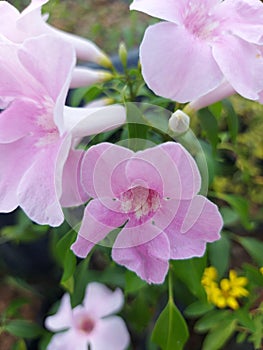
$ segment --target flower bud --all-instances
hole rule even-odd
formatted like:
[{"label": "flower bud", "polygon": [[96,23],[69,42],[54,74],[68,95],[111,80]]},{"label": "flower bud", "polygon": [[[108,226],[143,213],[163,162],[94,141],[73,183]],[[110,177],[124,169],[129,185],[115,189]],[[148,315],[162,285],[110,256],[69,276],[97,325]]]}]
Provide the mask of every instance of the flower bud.
[{"label": "flower bud", "polygon": [[188,115],[182,111],[178,109],[177,111],[173,113],[173,114],[169,120],[169,126],[172,131],[178,134],[180,134],[184,133],[189,129],[190,119]]},{"label": "flower bud", "polygon": [[127,66],[127,50],[126,46],[124,42],[121,42],[119,46],[119,52],[118,50],[120,60],[124,68],[128,67]]}]

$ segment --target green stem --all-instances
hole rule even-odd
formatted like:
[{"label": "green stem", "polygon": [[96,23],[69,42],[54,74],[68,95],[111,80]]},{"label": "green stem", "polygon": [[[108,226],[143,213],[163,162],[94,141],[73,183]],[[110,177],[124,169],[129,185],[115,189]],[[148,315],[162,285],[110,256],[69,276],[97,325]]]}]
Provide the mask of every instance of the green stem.
[{"label": "green stem", "polygon": [[168,285],[169,297],[169,301],[172,301],[173,303],[173,286],[172,271],[170,267],[168,275]]}]

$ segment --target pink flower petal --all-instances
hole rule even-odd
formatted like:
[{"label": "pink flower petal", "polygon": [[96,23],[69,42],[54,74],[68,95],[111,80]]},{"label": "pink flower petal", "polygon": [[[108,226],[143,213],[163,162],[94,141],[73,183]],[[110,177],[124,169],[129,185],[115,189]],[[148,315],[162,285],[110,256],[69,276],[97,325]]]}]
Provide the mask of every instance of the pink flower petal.
[{"label": "pink flower petal", "polygon": [[62,195],[60,199],[60,204],[61,202],[62,207],[70,207],[79,205],[85,203],[90,198],[84,191],[80,183],[80,176],[79,178],[81,163],[85,152],[80,150],[70,150],[69,154],[63,169],[62,191]]},{"label": "pink flower petal", "polygon": [[[128,149],[112,144],[103,143],[90,148],[87,153],[83,160],[82,170],[81,177],[83,186],[87,192],[89,194],[93,197],[106,198],[114,198],[115,194],[112,187],[113,186],[112,177],[114,169],[127,159],[129,159],[134,153]],[[125,176],[124,179],[119,177],[118,182],[125,181]]]},{"label": "pink flower petal", "polygon": [[146,30],[144,38],[140,48],[140,57],[142,65],[142,72],[147,85],[158,95],[163,96],[181,102],[186,102],[195,99],[217,87],[224,78],[219,68],[212,55],[211,47],[206,42],[197,39],[186,30],[183,26],[179,27],[172,23],[159,23],[150,27]]},{"label": "pink flower petal", "polygon": [[[49,147],[44,148],[38,155],[36,160],[23,176],[19,185],[18,192],[19,203],[21,207],[32,220],[40,224],[48,224],[51,226],[59,226],[64,220],[64,216],[59,201],[61,194],[62,171],[69,150],[70,142],[63,142],[63,138],[61,142]],[[60,149],[60,144],[63,144],[63,149]]]},{"label": "pink flower petal", "polygon": [[54,335],[48,345],[47,350],[71,350],[75,349],[80,350],[87,350],[88,342],[86,337],[80,335],[76,330],[72,329],[69,329],[71,330],[65,332],[59,333]]},{"label": "pink flower petal", "polygon": [[0,115],[0,142],[2,143],[11,142],[15,141],[24,136],[29,135],[34,131],[34,119],[40,114],[39,109],[37,105],[31,101],[21,100],[17,99],[12,102],[11,101],[9,105]]},{"label": "pink flower petal", "polygon": [[157,283],[155,284],[163,283],[169,267],[168,260],[170,256],[170,247],[169,242],[165,234],[160,234],[152,240],[144,244],[130,248],[116,248],[114,244],[112,251],[112,256],[113,260],[131,270],[135,272],[139,277],[143,279],[149,283]]},{"label": "pink flower petal", "polygon": [[225,77],[238,93],[247,98],[254,100],[258,99],[259,92],[263,90],[263,79],[259,79],[263,73],[263,63],[262,54],[256,46],[236,37],[230,35],[226,35],[218,41],[213,44],[213,54]]},{"label": "pink flower petal", "polygon": [[[15,29],[13,25],[9,25],[16,22],[15,21],[19,18],[19,11],[13,6],[6,1],[1,1],[0,4],[0,33],[6,37],[12,40],[13,36],[14,38],[14,33]],[[19,35],[18,31],[16,31],[18,35]]]},{"label": "pink flower petal", "polygon": [[104,107],[96,108],[74,108],[65,106],[63,113],[64,117],[65,131],[69,132],[75,137],[81,138],[90,135],[94,135],[99,133],[104,132],[117,128],[121,126],[125,123],[126,119],[126,112],[124,107],[120,105],[113,105]]},{"label": "pink flower petal", "polygon": [[200,190],[201,182],[200,174],[196,164],[192,157],[179,143],[171,142],[167,142],[156,147],[145,150],[136,154],[137,157],[148,161],[158,170],[161,175],[164,189],[164,197],[167,197],[175,199],[190,199]]},{"label": "pink flower petal", "polygon": [[97,199],[90,201],[85,210],[83,220],[79,232],[79,237],[77,241],[73,244],[71,248],[77,256],[85,257],[89,252],[93,246],[105,238],[109,232],[120,226],[124,223],[126,219],[125,215],[110,210],[106,207]]},{"label": "pink flower petal", "polygon": [[111,290],[102,284],[97,282],[93,282],[88,285],[83,302],[86,312],[90,313],[96,317],[101,318],[117,312],[121,309],[124,303],[124,297],[122,292],[119,288],[114,291]]},{"label": "pink flower petal", "polygon": [[220,232],[223,225],[223,221],[216,205],[211,202],[202,196],[195,196],[191,201],[181,201],[180,206],[173,221],[165,231],[170,241],[171,247],[171,259],[185,259],[194,256],[202,256],[205,250],[206,242],[212,242],[220,239]]},{"label": "pink flower petal", "polygon": [[184,7],[184,2],[186,1],[163,0],[162,1],[158,0],[134,0],[130,6],[130,10],[135,10],[143,12],[155,17],[166,20],[172,22],[179,24],[178,23],[182,22],[181,13],[182,8]]},{"label": "pink flower petal", "polygon": [[46,318],[45,323],[45,327],[49,330],[54,332],[66,329],[71,327],[72,325],[72,312],[69,294],[64,294],[64,295],[61,300],[60,306],[56,314],[53,315]]},{"label": "pink flower petal", "polygon": [[[44,87],[45,87],[47,96],[51,97],[56,104],[54,120],[59,129],[62,134],[64,130],[63,119],[63,108],[71,79],[71,75],[75,64],[75,54],[73,48],[65,43],[61,40],[50,36],[43,36],[41,40],[37,37],[25,41],[23,47],[19,52],[19,57],[21,62],[31,75]],[[52,55],[46,55],[48,51],[52,52]]]},{"label": "pink flower petal", "polygon": [[98,329],[96,329],[96,333],[90,340],[91,345],[91,349],[98,350],[124,350],[128,347],[130,340],[129,334],[127,330],[126,326],[124,322],[120,317],[116,316],[112,316],[101,320],[100,321]]},{"label": "pink flower petal", "polygon": [[17,194],[17,190],[21,180],[28,167],[34,162],[36,154],[35,150],[32,146],[32,141],[28,138],[24,138],[15,142],[7,144],[0,144],[0,208],[0,212],[10,212],[16,208],[19,204],[19,202]]}]

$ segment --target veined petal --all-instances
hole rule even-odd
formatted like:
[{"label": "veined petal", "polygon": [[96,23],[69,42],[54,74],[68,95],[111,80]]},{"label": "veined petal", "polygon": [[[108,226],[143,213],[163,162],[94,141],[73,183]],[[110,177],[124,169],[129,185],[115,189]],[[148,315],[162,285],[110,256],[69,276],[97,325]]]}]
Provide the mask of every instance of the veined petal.
[{"label": "veined petal", "polygon": [[15,142],[4,144],[0,144],[0,212],[10,212],[14,210],[19,204],[19,200],[17,194],[17,190],[22,178],[23,178],[24,174],[34,161],[35,160],[36,152],[32,145],[32,141],[28,138],[23,138]]},{"label": "veined petal", "polygon": [[158,284],[163,283],[169,267],[168,260],[170,256],[170,247],[169,242],[165,234],[160,234],[150,241],[139,246],[135,246],[130,248],[116,248],[114,244],[112,251],[112,256],[113,260],[131,270],[135,272],[139,277],[143,279],[149,283],[154,283]]},{"label": "veined petal", "polygon": [[[64,218],[61,206],[59,201],[60,199],[62,188],[62,172],[70,147],[70,138],[67,143],[63,138],[59,143],[45,148],[38,154],[36,160],[25,173],[19,185],[18,192],[19,203],[21,207],[31,219],[39,224],[48,224],[51,226],[58,226],[63,222]],[[59,147],[63,144],[63,148]]]},{"label": "veined petal", "polygon": [[85,203],[90,198],[84,191],[80,183],[80,169],[82,160],[85,153],[84,151],[71,149],[63,169],[62,191],[62,195],[60,199],[60,204],[61,202],[62,207],[71,207],[79,205]]},{"label": "veined petal", "polygon": [[211,47],[205,42],[196,38],[187,31],[183,26],[179,27],[172,23],[159,23],[149,27],[146,31],[140,49],[140,56],[142,67],[142,73],[147,84],[157,95],[163,96],[179,102],[187,102],[195,99],[205,94],[214,89],[221,83],[223,76],[215,60],[212,55]]},{"label": "veined petal", "polygon": [[[23,65],[31,75],[45,87],[47,95],[51,97],[55,103],[54,120],[62,135],[64,131],[63,120],[63,108],[71,79],[73,68],[75,64],[75,56],[73,48],[66,44],[61,40],[53,37],[44,35],[39,40],[39,37],[29,39],[24,42],[23,47],[19,52],[19,57]],[[52,52],[52,55],[47,55],[48,50]]]},{"label": "veined petal", "polygon": [[230,35],[226,35],[222,38],[213,44],[213,54],[217,62],[228,81],[239,94],[247,98],[254,100],[259,99],[259,92],[263,90],[263,72],[263,57],[260,48],[237,37]]}]

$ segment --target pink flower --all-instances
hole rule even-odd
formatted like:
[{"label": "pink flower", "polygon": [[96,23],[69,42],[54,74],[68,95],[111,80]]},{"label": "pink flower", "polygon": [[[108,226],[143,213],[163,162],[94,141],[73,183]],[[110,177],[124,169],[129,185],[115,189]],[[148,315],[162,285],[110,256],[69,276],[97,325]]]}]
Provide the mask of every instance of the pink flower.
[{"label": "pink flower", "polygon": [[19,43],[30,37],[38,36],[42,34],[46,34],[58,36],[74,46],[78,58],[82,60],[95,62],[99,64],[106,65],[110,64],[108,57],[93,43],[86,39],[77,36],[73,34],[64,32],[53,27],[46,23],[48,17],[47,15],[41,16],[41,7],[50,0],[31,0],[31,3],[21,13],[12,5],[5,1],[0,1],[0,33],[10,40]]},{"label": "pink flower", "polygon": [[64,105],[75,62],[75,56],[73,48],[60,39],[44,35],[33,39],[25,40],[23,44],[16,44],[2,40],[0,44],[0,107],[2,111],[0,115],[0,212],[9,212],[20,206],[31,219],[40,224],[60,225],[63,221],[64,217],[61,206],[80,204],[84,199],[77,178],[78,165],[82,157],[82,151],[72,149],[83,136],[94,134],[117,126],[125,121],[125,112],[121,106],[114,106],[94,109],[69,108]]},{"label": "pink flower", "polygon": [[83,302],[83,305],[79,305],[72,310],[70,302],[70,297],[67,293],[62,298],[60,307],[57,313],[53,316],[47,317],[45,324],[46,328],[53,332],[60,332],[52,337],[51,341],[48,346],[47,350],[87,350],[89,344],[92,350],[122,350],[126,349],[129,343],[129,334],[123,320],[118,316],[110,316],[121,309],[124,300],[122,292],[119,288],[113,292],[105,286],[99,283],[93,282],[88,285]]},{"label": "pink flower", "polygon": [[[46,34],[61,38],[68,44],[73,46],[76,52],[78,59],[86,61],[94,62],[106,67],[110,67],[111,63],[107,55],[92,42],[89,40],[57,29],[46,23],[48,16],[46,15],[42,16],[41,11],[41,7],[49,1],[47,0],[32,0],[30,4],[21,13],[12,5],[5,1],[0,1],[0,33],[9,40],[17,43],[21,43],[25,40],[32,37],[36,37],[43,34]],[[110,77],[109,73],[102,70],[98,70],[83,68],[78,68],[73,71],[73,78],[71,88],[85,86],[98,82],[106,80]]]},{"label": "pink flower", "polygon": [[108,143],[104,143],[91,147],[83,159],[81,174],[81,181],[86,192],[94,199],[89,202],[85,210],[84,216],[77,240],[72,246],[73,252],[80,257],[84,257],[88,254],[95,244],[101,241],[113,230],[124,225],[114,243],[112,251],[113,260],[135,272],[143,279],[150,283],[162,283],[168,270],[168,259],[185,259],[205,254],[206,242],[212,242],[220,238],[219,233],[222,227],[222,219],[216,206],[204,197],[197,194],[200,189],[200,175],[197,167],[192,157],[179,143],[168,142],[158,146],[136,153],[126,148]]},{"label": "pink flower", "polygon": [[228,82],[236,92],[245,97],[254,100],[258,100],[263,89],[263,61],[262,57],[263,35],[263,3],[258,0],[186,0],[182,1],[172,0],[134,0],[130,8],[162,19],[166,21],[150,26],[146,31],[140,50],[140,56],[143,75],[148,86],[157,94],[181,102],[186,102],[194,100],[206,94],[215,89],[220,85]]}]

